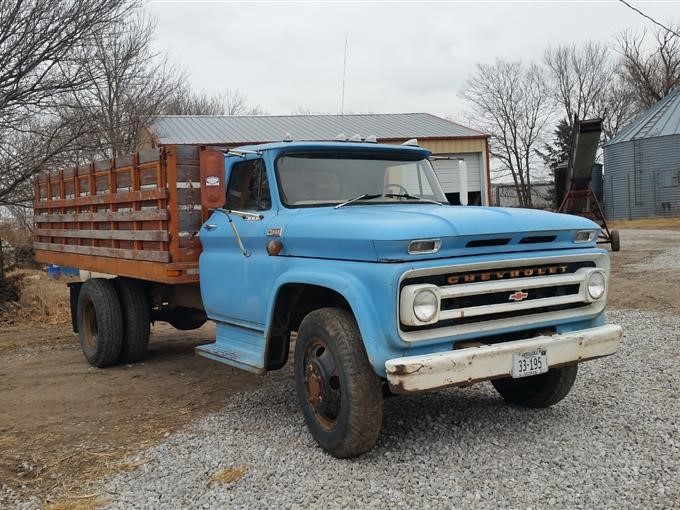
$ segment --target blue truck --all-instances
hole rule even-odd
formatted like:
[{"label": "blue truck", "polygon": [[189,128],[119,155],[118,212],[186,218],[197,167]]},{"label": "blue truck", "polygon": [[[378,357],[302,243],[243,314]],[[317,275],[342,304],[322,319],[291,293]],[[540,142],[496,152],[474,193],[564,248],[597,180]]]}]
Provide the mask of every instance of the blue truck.
[{"label": "blue truck", "polygon": [[[197,354],[258,374],[283,368],[290,359],[300,408],[312,436],[324,450],[337,457],[353,457],[372,449],[380,435],[384,398],[490,381],[502,398],[514,405],[541,408],[554,405],[570,393],[580,362],[616,353],[623,330],[605,320],[609,273],[609,254],[596,246],[600,226],[582,217],[532,210],[448,205],[433,170],[429,151],[416,145],[383,145],[368,140],[360,142],[282,142],[235,148],[195,148],[195,174],[189,181],[198,198],[192,209],[172,200],[173,186],[178,190],[182,148],[170,148],[158,158],[170,176],[155,183],[167,201],[147,210],[129,198],[130,203],[114,202],[122,195],[119,186],[97,195],[111,196],[97,232],[112,232],[114,236],[67,244],[64,229],[69,200],[76,200],[70,229],[92,231],[85,215],[100,214],[79,192],[59,198],[61,207],[44,205],[57,198],[48,178],[36,184],[36,213],[41,229],[35,247],[40,261],[73,265],[104,274],[71,285],[73,323],[88,362],[100,367],[141,359],[149,341],[149,322],[164,320],[181,329],[192,329],[211,319],[216,325],[216,341],[196,347]],[[200,212],[193,237],[200,243],[197,267],[172,257],[142,261],[143,250],[161,252],[165,241],[171,253],[183,210]],[[144,211],[155,214],[165,208],[168,237],[147,235],[153,228],[138,229]],[[145,158],[139,154],[129,168],[133,185]],[[124,239],[116,232],[141,232],[154,240]],[[126,251],[138,252],[137,259],[124,258]],[[122,223],[125,213],[135,228]],[[166,272],[151,268],[162,263]]]}]

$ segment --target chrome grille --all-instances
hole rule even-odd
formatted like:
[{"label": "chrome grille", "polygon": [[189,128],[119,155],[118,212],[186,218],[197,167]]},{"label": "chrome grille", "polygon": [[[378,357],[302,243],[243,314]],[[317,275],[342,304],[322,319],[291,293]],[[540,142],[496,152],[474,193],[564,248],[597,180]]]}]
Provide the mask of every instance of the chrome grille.
[{"label": "chrome grille", "polygon": [[[500,262],[490,262],[449,267],[424,269],[411,271],[403,276],[400,287],[403,296],[426,287],[436,290],[440,305],[437,319],[432,323],[408,323],[400,312],[400,329],[402,338],[408,341],[422,340],[439,336],[459,335],[487,331],[520,324],[528,327],[550,318],[561,319],[601,312],[605,305],[606,297],[596,301],[592,300],[587,292],[587,280],[593,271],[609,269],[608,255],[591,255],[549,257]],[[404,306],[404,299],[400,299],[400,306]]]}]

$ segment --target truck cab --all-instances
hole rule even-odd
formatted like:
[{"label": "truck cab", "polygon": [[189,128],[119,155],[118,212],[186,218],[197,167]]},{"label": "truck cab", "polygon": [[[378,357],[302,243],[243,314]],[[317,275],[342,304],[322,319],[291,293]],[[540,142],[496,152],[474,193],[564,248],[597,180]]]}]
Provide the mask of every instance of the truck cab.
[{"label": "truck cab", "polygon": [[211,213],[200,229],[200,297],[207,317],[216,323],[216,342],[196,348],[199,354],[252,372],[263,373],[283,367],[292,355],[296,390],[306,423],[319,445],[338,458],[359,455],[374,446],[381,428],[383,395],[418,393],[490,380],[501,396],[511,404],[545,408],[564,398],[572,387],[579,362],[615,353],[623,333],[619,326],[606,324],[605,315],[609,273],[609,254],[595,245],[601,228],[586,218],[535,210],[449,206],[431,166],[429,151],[420,147],[348,142],[282,142],[226,150],[201,180],[202,195],[212,194]]}]

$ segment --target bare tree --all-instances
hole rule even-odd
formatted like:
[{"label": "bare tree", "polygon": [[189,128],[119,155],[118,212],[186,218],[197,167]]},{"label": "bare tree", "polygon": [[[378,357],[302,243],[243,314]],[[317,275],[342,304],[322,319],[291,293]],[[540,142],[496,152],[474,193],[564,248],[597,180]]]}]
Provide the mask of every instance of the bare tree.
[{"label": "bare tree", "polygon": [[143,12],[137,10],[134,14],[119,22],[110,24],[92,36],[92,44],[82,48],[79,55],[81,72],[86,79],[86,85],[75,92],[69,110],[75,117],[88,119],[90,127],[89,136],[81,138],[80,154],[87,159],[95,157],[108,158],[135,151],[139,145],[144,127],[152,116],[161,112],[183,86],[184,75],[167,63],[167,59],[151,50],[151,42],[156,22]]},{"label": "bare tree", "polygon": [[227,89],[222,96],[224,102],[226,115],[233,115],[237,116],[242,115],[261,115],[265,114],[264,110],[258,105],[249,104],[246,96],[238,90],[232,89]]},{"label": "bare tree", "polygon": [[545,51],[543,60],[549,72],[550,89],[554,99],[564,110],[563,117],[569,120],[571,126],[575,115],[582,119],[597,117],[603,113],[599,110],[605,102],[609,84],[614,74],[614,67],[611,62],[608,48],[603,44],[589,40],[579,47],[574,45],[549,48]]},{"label": "bare tree", "polygon": [[177,90],[174,95],[162,109],[160,113],[168,115],[262,115],[266,112],[258,105],[249,104],[245,95],[236,89],[228,89],[221,93],[211,94],[195,92],[185,84]]},{"label": "bare tree", "polygon": [[535,64],[524,65],[520,62],[508,62],[498,59],[494,65],[478,64],[476,73],[468,79],[461,96],[470,103],[477,126],[490,135],[490,152],[501,164],[501,170],[512,176],[520,206],[532,207],[531,182],[541,161],[536,152],[543,140],[546,128],[552,116],[552,106],[546,82],[541,69]]},{"label": "bare tree", "polygon": [[675,32],[659,27],[652,32],[645,30],[638,32],[628,30],[621,33],[617,36],[617,50],[621,56],[621,62],[618,72],[623,82],[633,91],[637,101],[638,110],[645,110],[667,95],[673,88],[680,85],[680,38],[674,33],[680,32],[680,25],[675,24],[670,27]]},{"label": "bare tree", "polygon": [[175,93],[163,108],[161,113],[165,115],[225,115],[226,110],[222,97],[218,94],[197,93],[193,91],[187,86],[182,86],[177,89]]},{"label": "bare tree", "polygon": [[31,194],[27,182],[43,165],[57,160],[72,148],[81,126],[69,123],[55,115],[54,109],[63,103],[65,95],[84,86],[78,63],[73,57],[82,47],[90,43],[94,34],[108,25],[126,16],[136,4],[130,0],[67,0],[56,2],[49,0],[18,1],[14,0],[0,0],[0,140],[0,205],[25,205]]},{"label": "bare tree", "polygon": [[609,82],[605,87],[604,94],[598,98],[598,102],[596,108],[599,117],[603,119],[602,129],[603,131],[603,142],[610,140],[633,119],[639,113],[638,104],[635,93],[617,74],[612,76]]}]

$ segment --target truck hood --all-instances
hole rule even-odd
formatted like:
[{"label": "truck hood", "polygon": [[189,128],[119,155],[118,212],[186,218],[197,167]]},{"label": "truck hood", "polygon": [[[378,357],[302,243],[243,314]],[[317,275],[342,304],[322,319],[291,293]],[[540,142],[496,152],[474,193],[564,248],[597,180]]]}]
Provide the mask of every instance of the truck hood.
[{"label": "truck hood", "polygon": [[[270,227],[282,227],[283,255],[334,259],[390,262],[505,252],[590,247],[596,242],[573,244],[573,235],[580,230],[593,230],[599,232],[600,227],[590,220],[576,216],[528,209],[463,206],[440,206],[433,204],[410,204],[395,204],[349,205],[338,209],[329,207],[288,210],[273,221]],[[441,248],[436,254],[408,254],[408,242],[417,239],[441,239]]]}]

